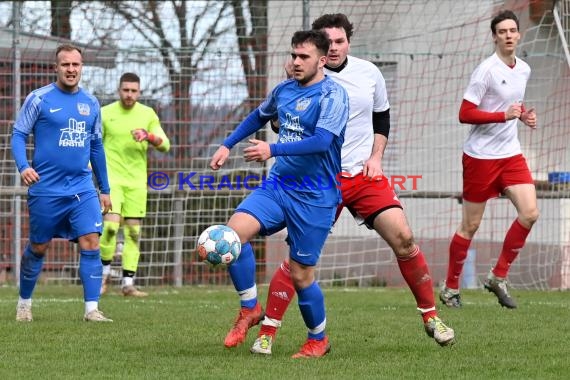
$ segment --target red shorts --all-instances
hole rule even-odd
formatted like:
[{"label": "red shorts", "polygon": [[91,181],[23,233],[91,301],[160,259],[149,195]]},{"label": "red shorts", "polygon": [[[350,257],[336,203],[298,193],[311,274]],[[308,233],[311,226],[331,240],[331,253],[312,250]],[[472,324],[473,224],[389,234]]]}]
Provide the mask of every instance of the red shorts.
[{"label": "red shorts", "polygon": [[496,197],[502,194],[507,187],[519,184],[533,184],[534,182],[525,158],[521,154],[511,157],[499,159],[479,159],[471,157],[464,153],[462,158],[463,168],[463,199],[472,202],[480,203]]},{"label": "red shorts", "polygon": [[375,217],[382,212],[387,209],[395,207],[403,208],[397,196],[386,177],[383,177],[380,181],[376,180],[374,181],[366,180],[361,173],[351,177],[340,177],[340,186],[342,197],[342,201],[337,210],[336,219],[339,216],[344,206],[351,212],[354,217],[363,219],[364,223],[370,228],[372,228]]}]

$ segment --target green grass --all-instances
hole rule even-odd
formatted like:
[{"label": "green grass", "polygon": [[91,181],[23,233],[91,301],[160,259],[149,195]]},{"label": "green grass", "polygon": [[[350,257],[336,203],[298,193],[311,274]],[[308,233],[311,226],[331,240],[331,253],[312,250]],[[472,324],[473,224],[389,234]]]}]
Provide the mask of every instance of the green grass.
[{"label": "green grass", "polygon": [[[299,379],[566,379],[570,377],[570,298],[568,292],[513,291],[520,307],[515,310],[501,309],[493,295],[481,290],[463,291],[464,309],[441,309],[440,316],[456,330],[457,342],[453,347],[440,347],[425,334],[409,290],[380,288],[360,289],[324,288],[327,311],[327,329],[332,345],[331,354],[318,360],[294,360],[290,358],[305,340],[306,332],[295,301],[287,314],[270,357],[253,356],[248,351],[259,328],[251,331],[245,344],[233,350],[223,348],[223,339],[234,318],[239,303],[233,289],[225,287],[150,288],[151,295],[145,299],[126,299],[116,293],[104,296],[100,304],[107,315],[116,321],[111,324],[93,324],[82,322],[83,308],[80,286],[53,286],[39,285],[34,296],[34,322],[21,324],[14,321],[17,291],[14,287],[0,288],[0,379],[226,379]],[[261,299],[265,302],[266,288],[260,288]]]}]

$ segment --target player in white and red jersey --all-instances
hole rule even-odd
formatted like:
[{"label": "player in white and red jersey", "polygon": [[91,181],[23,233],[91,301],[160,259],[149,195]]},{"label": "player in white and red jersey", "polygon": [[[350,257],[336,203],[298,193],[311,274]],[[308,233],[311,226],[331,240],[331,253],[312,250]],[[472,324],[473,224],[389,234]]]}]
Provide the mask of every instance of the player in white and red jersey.
[{"label": "player in white and red jersey", "polygon": [[[353,26],[344,14],[326,14],[313,21],[312,29],[325,30],[329,38],[330,46],[324,71],[327,75],[346,89],[349,97],[350,112],[341,154],[342,174],[340,180],[342,203],[337,212],[337,219],[344,206],[348,209],[356,219],[378,233],[392,248],[401,272],[416,300],[427,334],[442,346],[454,343],[454,331],[443,323],[437,314],[433,285],[428,266],[423,253],[415,242],[401,204],[383,172],[382,159],[389,135],[390,123],[389,104],[385,81],[378,67],[370,62],[348,55]],[[289,263],[285,260],[274,274],[270,283],[265,317],[257,339],[251,349],[252,354],[271,354],[271,347],[285,312],[295,292],[289,271]]]},{"label": "player in white and red jersey", "polygon": [[492,35],[495,45],[495,53],[483,61],[474,71],[464,95],[459,114],[460,123],[471,124],[471,129],[463,147],[463,215],[461,223],[451,241],[449,252],[449,265],[445,285],[440,293],[440,299],[446,305],[452,307],[462,307],[459,292],[459,280],[470,244],[481,222],[487,200],[503,194],[516,206],[518,215],[506,235],[501,253],[495,267],[490,271],[484,284],[485,288],[497,296],[499,304],[508,308],[516,308],[516,303],[509,294],[506,279],[510,266],[524,245],[527,237],[539,214],[533,178],[523,155],[518,137],[518,120],[534,129],[537,124],[535,109],[525,109],[523,102],[526,85],[531,73],[530,67],[514,54],[520,37],[518,17],[511,11],[503,11],[491,20]]}]

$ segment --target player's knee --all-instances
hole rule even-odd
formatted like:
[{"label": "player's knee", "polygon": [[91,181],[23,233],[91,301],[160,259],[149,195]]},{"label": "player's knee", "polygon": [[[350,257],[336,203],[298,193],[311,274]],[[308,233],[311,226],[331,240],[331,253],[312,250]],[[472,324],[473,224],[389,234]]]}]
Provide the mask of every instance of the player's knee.
[{"label": "player's knee", "polygon": [[97,233],[90,233],[79,237],[78,242],[79,246],[82,251],[85,250],[90,251],[95,250],[99,250],[100,246],[99,241],[99,234]]},{"label": "player's knee", "polygon": [[303,289],[311,285],[314,281],[314,267],[306,266],[298,263],[294,263],[297,265],[292,265],[290,274],[291,276],[291,280],[295,289]]},{"label": "player's knee", "polygon": [[538,208],[534,208],[534,209],[528,211],[519,216],[522,222],[522,224],[530,228],[538,219],[540,214]]},{"label": "player's knee", "polygon": [[466,237],[464,238],[472,239],[479,227],[481,222],[481,220],[473,220],[471,221],[466,221],[462,222],[461,227],[461,236]]},{"label": "player's knee", "polygon": [[140,237],[140,226],[138,225],[128,225],[124,227],[125,237],[133,241],[138,242]]},{"label": "player's knee", "polygon": [[107,239],[111,239],[116,237],[118,233],[120,225],[119,223],[115,222],[108,221],[104,221],[103,226],[103,234]]},{"label": "player's knee", "polygon": [[402,259],[406,259],[411,257],[416,251],[416,245],[411,231],[407,231],[398,235],[398,241],[397,245],[393,248],[394,252],[398,258]]},{"label": "player's knee", "polygon": [[30,248],[33,254],[39,257],[39,256],[43,256],[46,254],[50,244],[49,242],[45,243],[39,243],[41,244],[35,243],[30,243]]}]

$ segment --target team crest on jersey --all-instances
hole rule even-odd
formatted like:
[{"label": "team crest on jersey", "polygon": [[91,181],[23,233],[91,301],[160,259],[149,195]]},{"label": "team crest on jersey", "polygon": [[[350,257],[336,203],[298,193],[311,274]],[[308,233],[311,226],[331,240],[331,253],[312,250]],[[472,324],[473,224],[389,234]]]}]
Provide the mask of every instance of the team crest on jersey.
[{"label": "team crest on jersey", "polygon": [[87,137],[86,126],[86,122],[84,121],[80,122],[72,118],[70,118],[68,122],[68,128],[60,129],[61,132],[59,140],[59,146],[64,147],[76,147],[83,148],[85,145],[85,141]]},{"label": "team crest on jersey", "polygon": [[79,114],[86,116],[89,116],[90,114],[90,108],[88,104],[82,103],[78,103],[77,106]]},{"label": "team crest on jersey", "polygon": [[296,106],[296,111],[303,111],[307,109],[311,102],[311,98],[302,98],[298,100]]}]

